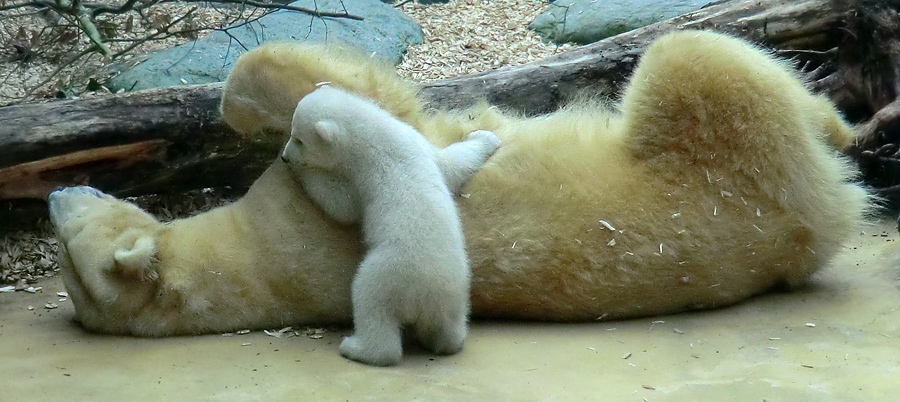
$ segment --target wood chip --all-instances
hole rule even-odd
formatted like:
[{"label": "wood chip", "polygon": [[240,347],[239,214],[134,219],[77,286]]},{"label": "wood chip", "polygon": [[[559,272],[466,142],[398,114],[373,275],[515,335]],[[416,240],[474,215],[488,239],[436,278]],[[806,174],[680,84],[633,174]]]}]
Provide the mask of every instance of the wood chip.
[{"label": "wood chip", "polygon": [[290,327],[286,327],[279,330],[264,330],[265,334],[273,337],[280,338],[287,336],[288,337],[293,336],[293,331],[292,333],[293,328],[289,326]]},{"label": "wood chip", "polygon": [[398,7],[421,25],[425,36],[424,43],[410,46],[403,61],[398,67],[400,76],[419,82],[428,81],[495,69],[503,66],[521,64],[556,54],[574,47],[573,45],[557,45],[543,41],[526,25],[546,8],[546,3],[541,1],[503,0],[485,1],[452,1],[445,4],[423,5],[413,1]]}]

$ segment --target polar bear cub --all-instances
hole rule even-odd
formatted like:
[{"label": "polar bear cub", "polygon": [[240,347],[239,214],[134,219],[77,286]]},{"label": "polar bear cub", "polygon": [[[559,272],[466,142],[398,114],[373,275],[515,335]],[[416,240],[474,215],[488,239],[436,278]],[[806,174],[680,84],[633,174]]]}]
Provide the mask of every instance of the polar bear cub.
[{"label": "polar bear cub", "polygon": [[421,345],[435,354],[452,354],[461,350],[466,336],[469,301],[470,275],[461,227],[451,191],[457,191],[499,146],[500,140],[490,131],[475,131],[464,141],[440,150],[430,144],[420,133],[368,100],[324,85],[301,99],[293,114],[291,137],[281,156],[299,178],[311,199],[329,215],[344,223],[360,222],[368,252],[360,264],[352,285],[354,334],[344,339],[340,346],[341,355],[371,365],[395,365],[402,358],[402,329],[408,325]]}]

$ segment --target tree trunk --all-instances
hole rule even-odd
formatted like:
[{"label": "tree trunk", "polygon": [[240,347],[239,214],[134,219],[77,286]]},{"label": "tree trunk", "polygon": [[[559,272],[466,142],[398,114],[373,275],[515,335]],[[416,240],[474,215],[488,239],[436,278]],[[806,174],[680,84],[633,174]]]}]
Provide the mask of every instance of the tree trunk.
[{"label": "tree trunk", "polygon": [[[780,54],[798,59],[812,81],[813,89],[829,94],[852,118],[863,121],[895,99],[897,92],[897,42],[899,1],[842,1],[830,0],[772,1],[736,0],[712,4],[700,10],[607,39],[533,63],[438,81],[423,86],[420,96],[434,108],[463,108],[484,97],[492,104],[531,115],[552,111],[566,101],[584,91],[614,97],[626,81],[647,44],[662,34],[677,29],[706,29],[733,34],[777,49]],[[224,125],[217,111],[222,84],[158,89],[91,99],[2,107],[0,113],[0,199],[43,198],[56,185],[90,184],[120,196],[218,186],[248,186],[276,156],[281,144],[242,140]]]}]

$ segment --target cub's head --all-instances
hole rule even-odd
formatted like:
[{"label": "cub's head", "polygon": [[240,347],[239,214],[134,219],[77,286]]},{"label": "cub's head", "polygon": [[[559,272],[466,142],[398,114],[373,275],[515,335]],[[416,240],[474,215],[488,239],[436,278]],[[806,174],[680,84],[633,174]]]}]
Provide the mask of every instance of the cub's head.
[{"label": "cub's head", "polygon": [[80,186],[59,189],[51,193],[48,200],[50,217],[60,243],[59,262],[65,286],[76,309],[76,317],[86,328],[94,331],[110,333],[128,333],[127,322],[156,296],[160,276],[155,268],[157,250],[156,235],[164,226],[156,219],[132,204],[117,199],[91,187]]},{"label": "cub's head", "polygon": [[322,86],[301,99],[295,109],[291,124],[291,135],[282,152],[282,159],[294,170],[305,168],[312,168],[339,172],[342,158],[349,157],[351,134],[349,127],[365,127],[365,121],[354,121],[352,109],[357,107],[361,99],[340,90],[326,86]]}]

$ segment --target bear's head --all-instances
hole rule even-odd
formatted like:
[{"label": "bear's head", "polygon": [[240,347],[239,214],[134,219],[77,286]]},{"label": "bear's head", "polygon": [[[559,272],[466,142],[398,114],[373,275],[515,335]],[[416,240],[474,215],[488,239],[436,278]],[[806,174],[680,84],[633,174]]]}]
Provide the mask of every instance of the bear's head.
[{"label": "bear's head", "polygon": [[158,289],[159,275],[156,269],[156,256],[157,252],[156,235],[164,226],[153,217],[129,202],[122,201],[88,186],[80,186],[59,189],[51,193],[48,201],[51,221],[56,229],[61,248],[59,262],[65,286],[76,309],[76,319],[88,329],[109,333],[127,333],[127,321],[153,299]]},{"label": "bear's head", "polygon": [[293,114],[291,126],[291,135],[282,152],[282,158],[292,169],[305,168],[312,168],[330,171],[337,171],[344,153],[347,149],[348,141],[351,136],[346,127],[350,125],[365,125],[364,117],[358,117],[350,110],[366,106],[364,101],[345,92],[325,85],[318,88],[300,100]]}]

